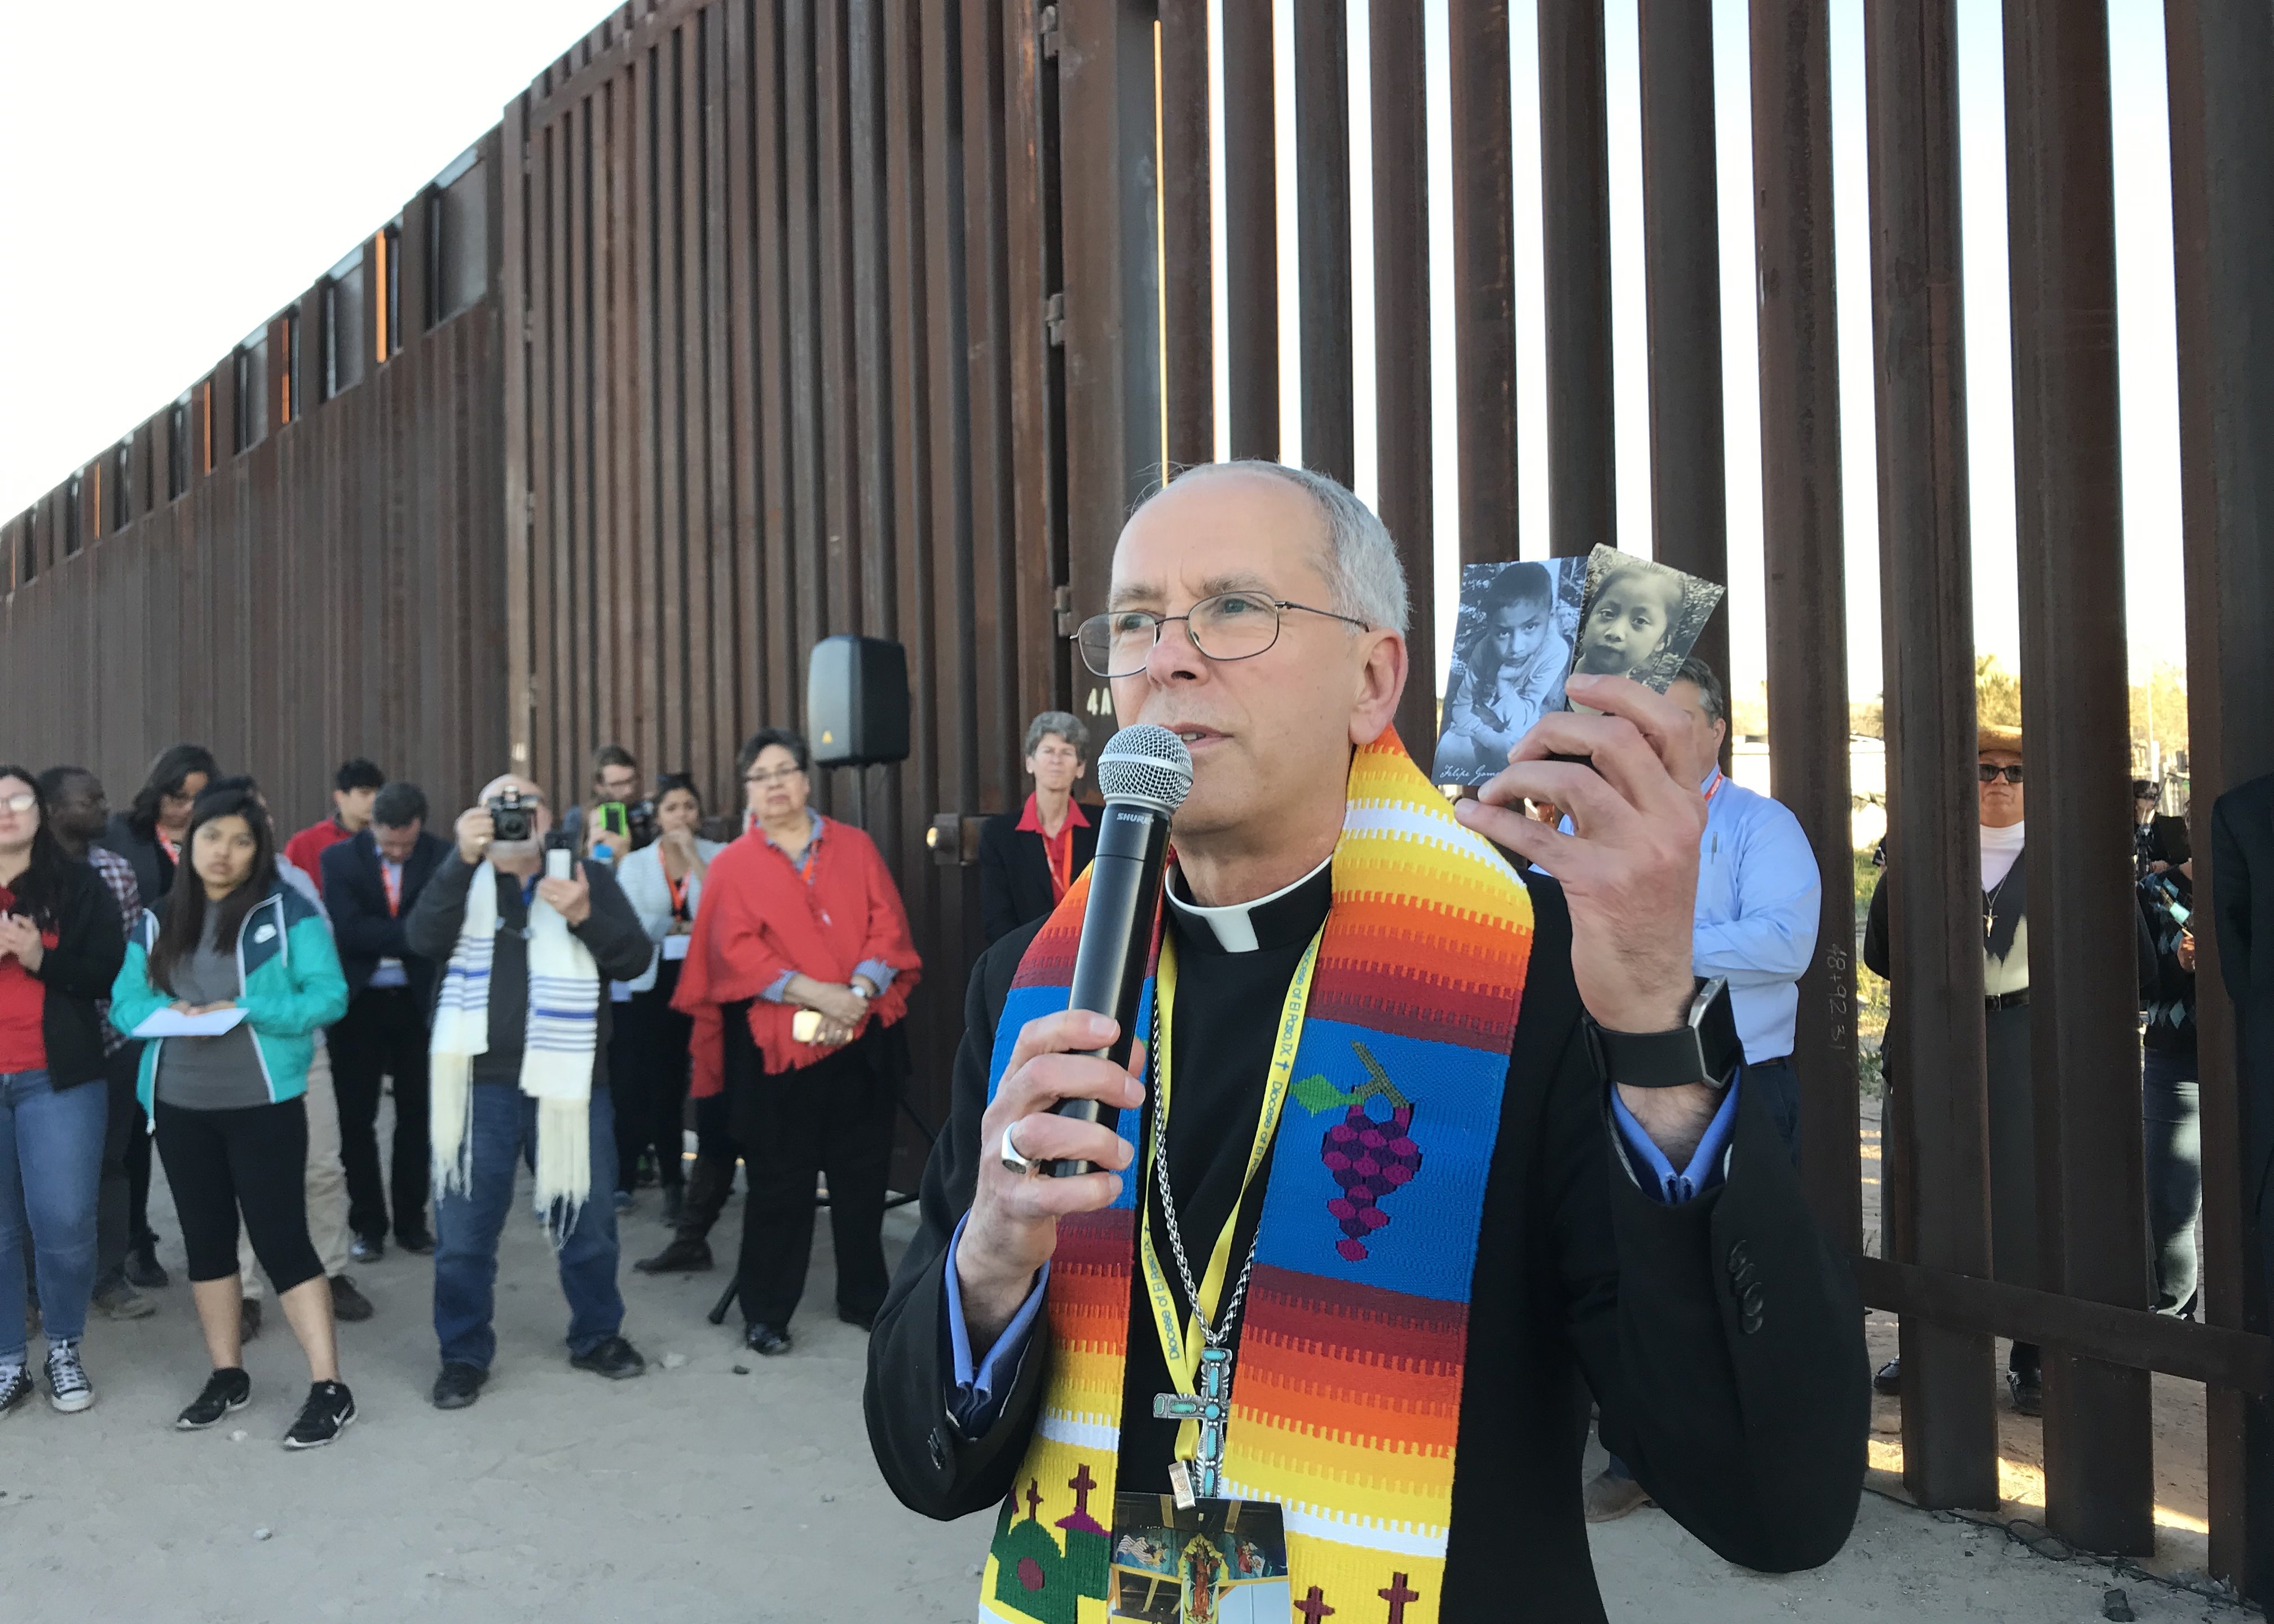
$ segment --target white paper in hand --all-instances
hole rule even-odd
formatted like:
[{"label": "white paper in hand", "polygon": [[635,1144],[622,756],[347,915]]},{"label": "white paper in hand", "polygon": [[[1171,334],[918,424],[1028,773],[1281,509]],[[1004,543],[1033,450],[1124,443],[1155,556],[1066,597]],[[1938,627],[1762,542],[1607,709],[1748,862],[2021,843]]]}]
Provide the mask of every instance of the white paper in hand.
[{"label": "white paper in hand", "polygon": [[230,1031],[244,1020],[246,1011],[239,1006],[193,1015],[169,1008],[160,1010],[136,1026],[129,1035],[140,1040],[186,1036],[217,1036]]}]

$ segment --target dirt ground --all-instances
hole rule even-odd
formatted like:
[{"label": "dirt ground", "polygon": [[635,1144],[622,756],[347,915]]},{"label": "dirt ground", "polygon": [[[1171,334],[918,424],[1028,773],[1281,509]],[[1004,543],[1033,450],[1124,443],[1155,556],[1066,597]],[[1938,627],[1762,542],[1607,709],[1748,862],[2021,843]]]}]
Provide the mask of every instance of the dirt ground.
[{"label": "dirt ground", "polygon": [[[199,1435],[169,1430],[204,1374],[185,1287],[169,1289],[152,1320],[91,1328],[87,1356],[101,1399],[89,1413],[63,1417],[39,1401],[0,1422],[0,1618],[186,1621],[417,1620],[418,1624],[594,1624],[621,1620],[945,1620],[969,1619],[989,1519],[931,1524],[897,1506],[871,1463],[858,1409],[865,1339],[834,1319],[825,1223],[791,1356],[760,1361],[704,1320],[722,1274],[651,1280],[628,1267],[664,1238],[651,1192],[624,1222],[626,1333],[651,1361],[645,1378],[614,1385],[569,1370],[561,1340],[566,1315],[540,1231],[523,1214],[509,1225],[501,1259],[498,1360],[490,1387],[473,1409],[444,1415],[424,1399],[435,1368],[426,1260],[395,1253],[356,1274],[380,1310],[372,1322],[341,1327],[344,1371],[362,1417],[339,1446],[305,1455],[277,1447],[306,1380],[290,1335],[275,1321],[247,1351],[255,1402],[227,1425]],[[1768,1578],[1730,1568],[1653,1508],[1594,1530],[1594,1554],[1611,1618],[1713,1624],[1794,1616],[1840,1624],[1892,1620],[2063,1621],[2101,1618],[2106,1570],[2048,1561],[2007,1540],[1868,1494],[1849,1545],[1818,1573]],[[2241,1616],[2133,1581],[2125,1589],[2142,1620]],[[739,1200],[716,1236],[722,1261],[733,1256]],[[914,1226],[907,1209],[887,1220],[895,1255]],[[162,1186],[152,1205],[161,1233],[177,1234]],[[2170,1503],[2202,1515],[2174,1481]]]}]

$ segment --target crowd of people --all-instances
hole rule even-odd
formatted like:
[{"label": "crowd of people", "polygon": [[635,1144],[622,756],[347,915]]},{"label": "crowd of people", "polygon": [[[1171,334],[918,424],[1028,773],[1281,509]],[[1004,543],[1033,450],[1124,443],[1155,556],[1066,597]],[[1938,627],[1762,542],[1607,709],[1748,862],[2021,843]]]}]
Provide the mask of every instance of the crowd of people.
[{"label": "crowd of people", "polygon": [[[375,1312],[347,1269],[398,1252],[433,1258],[436,1408],[474,1403],[499,1353],[493,1321],[498,1243],[524,1163],[559,1265],[571,1365],[614,1380],[642,1374],[646,1362],[623,1334],[617,1221],[652,1185],[674,1237],[642,1270],[688,1274],[712,1267],[707,1239],[743,1166],[748,1187],[736,1283],[751,1350],[784,1353],[804,1287],[818,1178],[826,1176],[842,1320],[870,1326],[889,1284],[880,1232],[894,1121],[909,1059],[900,1023],[922,969],[892,877],[867,835],[809,808],[809,755],[796,733],[764,728],[742,748],[740,838],[707,839],[701,788],[683,772],[646,780],[621,746],[596,752],[591,796],[557,819],[536,783],[504,773],[438,835],[425,791],[358,757],[337,770],[330,816],[282,838],[260,786],[188,743],[162,752],[126,812],[111,816],[102,783],[85,769],[0,767],[0,1417],[44,1390],[57,1411],[85,1410],[97,1392],[84,1349],[89,1318],[146,1319],[172,1283],[150,1215],[151,1148],[164,1169],[208,1373],[174,1425],[203,1430],[252,1402],[242,1347],[260,1334],[268,1294],[306,1357],[310,1387],[282,1440],[295,1449],[330,1444],[357,1418],[335,1327]],[[683,1147],[690,1115],[699,1147],[689,1172]]]}]

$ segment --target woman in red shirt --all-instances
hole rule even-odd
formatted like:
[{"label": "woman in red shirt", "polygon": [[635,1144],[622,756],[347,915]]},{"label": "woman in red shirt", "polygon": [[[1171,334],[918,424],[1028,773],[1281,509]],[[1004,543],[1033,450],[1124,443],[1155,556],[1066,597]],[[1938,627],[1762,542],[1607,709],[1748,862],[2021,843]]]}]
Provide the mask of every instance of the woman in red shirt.
[{"label": "woman in red shirt", "polygon": [[0,765],[0,1414],[27,1400],[32,1391],[25,1312],[24,1239],[28,1222],[47,1350],[44,1371],[52,1405],[62,1412],[84,1410],[94,1401],[79,1352],[95,1275],[97,1203],[107,1109],[103,1060],[97,999],[108,994],[124,957],[124,938],[117,906],[94,869],[66,858],[47,825],[45,803],[31,771]]},{"label": "woman in red shirt", "polygon": [[695,1018],[696,1094],[727,1091],[730,1124],[750,1176],[738,1279],[749,1347],[764,1355],[785,1353],[810,1252],[817,1171],[828,1172],[840,1319],[868,1329],[888,1288],[880,1232],[897,1099],[907,1066],[905,1036],[897,1027],[921,970],[898,891],[877,849],[863,831],[810,810],[806,741],[789,730],[760,729],[739,755],[751,827],[712,862],[673,1006]]}]

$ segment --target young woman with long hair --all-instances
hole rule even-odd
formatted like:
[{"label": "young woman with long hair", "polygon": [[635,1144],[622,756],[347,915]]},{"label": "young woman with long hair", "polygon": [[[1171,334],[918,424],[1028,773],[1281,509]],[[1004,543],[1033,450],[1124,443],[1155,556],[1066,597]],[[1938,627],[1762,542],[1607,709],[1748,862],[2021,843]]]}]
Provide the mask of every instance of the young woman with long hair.
[{"label": "young woman with long hair", "polygon": [[251,1383],[241,1364],[241,1295],[236,1248],[239,1218],[311,1366],[312,1390],[283,1443],[295,1449],[329,1444],[356,1417],[352,1396],[338,1379],[330,1288],[308,1235],[305,1189],[308,1129],[304,1096],[319,1031],[344,1014],[349,995],[329,933],[313,904],[278,879],[273,825],[254,789],[244,784],[215,787],[194,803],[182,847],[187,872],[129,940],[113,995],[113,1020],[129,1030],[169,1007],[187,1017],[241,1010],[241,1019],[223,1032],[153,1039],[146,1047],[137,1085],[177,1201],[198,1314],[214,1370],[202,1392],[177,1421],[183,1431],[207,1428],[251,1401]]},{"label": "young woman with long hair", "polygon": [[48,824],[46,801],[32,772],[19,766],[0,765],[0,1417],[26,1400],[32,1390],[25,1313],[24,1237],[28,1223],[47,1350],[45,1372],[53,1408],[72,1413],[91,1406],[94,1395],[79,1356],[96,1269],[98,1202],[107,1101],[102,1045],[96,1000],[108,993],[124,953],[117,908],[93,868],[67,858]]}]

